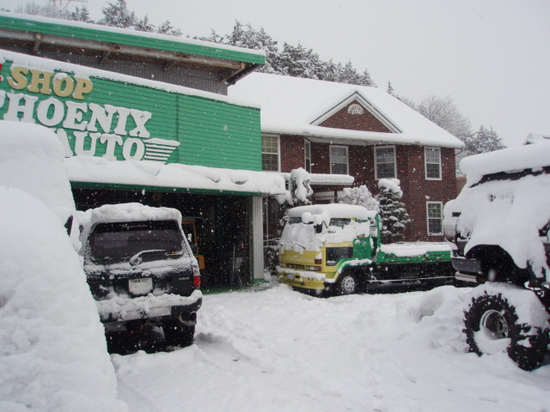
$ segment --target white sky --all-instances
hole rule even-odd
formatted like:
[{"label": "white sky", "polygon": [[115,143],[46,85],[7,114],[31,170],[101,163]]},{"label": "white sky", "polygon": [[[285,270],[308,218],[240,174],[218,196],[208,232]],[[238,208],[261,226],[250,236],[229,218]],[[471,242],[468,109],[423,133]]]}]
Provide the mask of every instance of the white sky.
[{"label": "white sky", "polygon": [[[397,93],[418,102],[430,95],[451,96],[461,112],[471,120],[474,131],[481,125],[492,127],[508,146],[522,144],[529,132],[550,135],[550,46],[550,0],[276,0],[200,0],[127,0],[130,9],[135,11],[138,17],[148,15],[151,22],[158,25],[167,19],[186,36],[208,36],[212,28],[219,34],[230,34],[236,19],[244,24],[249,23],[256,29],[263,27],[281,47],[285,41],[294,45],[301,44],[316,51],[322,59],[345,63],[349,60],[360,71],[367,69],[375,83],[386,91],[388,79]],[[108,4],[107,0],[88,0],[87,3],[72,2],[80,7],[86,4],[94,21],[102,17],[101,9]],[[27,2],[20,0],[0,0],[0,7],[12,9]],[[33,0],[43,4],[47,0]]]}]

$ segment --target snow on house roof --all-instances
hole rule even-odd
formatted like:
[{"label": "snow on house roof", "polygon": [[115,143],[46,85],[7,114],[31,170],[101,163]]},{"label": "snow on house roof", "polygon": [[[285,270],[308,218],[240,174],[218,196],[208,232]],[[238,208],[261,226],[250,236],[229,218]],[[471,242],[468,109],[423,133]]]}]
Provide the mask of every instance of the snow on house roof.
[{"label": "snow on house roof", "polygon": [[[335,139],[352,144],[403,144],[422,145],[455,148],[461,148],[465,145],[457,138],[427,119],[419,113],[393,96],[378,88],[260,73],[251,73],[229,89],[229,97],[253,100],[261,105],[262,132],[266,133],[299,135],[322,139]],[[391,133],[362,131],[330,128],[316,125],[316,121],[352,97],[367,103],[369,110],[395,131]]]}]

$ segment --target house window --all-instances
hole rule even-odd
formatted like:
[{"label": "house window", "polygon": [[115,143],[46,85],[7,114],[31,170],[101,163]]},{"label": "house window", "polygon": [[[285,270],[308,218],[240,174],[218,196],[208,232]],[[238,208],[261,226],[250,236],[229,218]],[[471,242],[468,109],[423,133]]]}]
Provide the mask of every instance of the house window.
[{"label": "house window", "polygon": [[279,171],[279,154],[280,150],[279,141],[279,136],[271,136],[263,135],[262,138],[262,170],[267,171]]},{"label": "house window", "polygon": [[330,150],[331,172],[333,174],[348,174],[348,148],[345,146],[330,146]]},{"label": "house window", "polygon": [[425,150],[425,171],[426,179],[430,179],[441,180],[441,153],[440,148],[426,147]]},{"label": "house window", "polygon": [[442,226],[442,219],[443,213],[442,215],[443,206],[442,202],[427,202],[427,217],[428,235],[440,235],[443,233]]},{"label": "house window", "polygon": [[375,150],[376,177],[376,179],[387,178],[397,178],[396,170],[396,166],[395,147],[390,146],[388,147],[376,147]]},{"label": "house window", "polygon": [[311,173],[311,169],[312,165],[311,160],[311,142],[307,140],[305,140],[304,144],[305,164],[305,169],[306,171]]}]

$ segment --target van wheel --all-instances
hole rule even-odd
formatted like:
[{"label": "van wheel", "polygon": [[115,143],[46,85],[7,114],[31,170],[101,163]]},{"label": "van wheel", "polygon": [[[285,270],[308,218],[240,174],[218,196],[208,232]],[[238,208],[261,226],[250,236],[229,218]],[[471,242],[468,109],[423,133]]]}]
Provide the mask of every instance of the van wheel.
[{"label": "van wheel", "polygon": [[346,272],[341,273],[335,285],[335,295],[344,295],[353,294],[357,292],[357,286],[358,288],[357,280],[356,276],[347,270]]},{"label": "van wheel", "polygon": [[183,347],[190,346],[193,342],[194,334],[195,330],[195,326],[189,326],[182,324],[176,319],[165,322],[163,326],[163,332],[167,343],[171,346],[179,346]]},{"label": "van wheel", "polygon": [[[469,350],[481,356],[485,354],[492,354],[506,351],[511,359],[517,363],[519,367],[525,370],[533,370],[542,364],[547,353],[548,331],[531,325],[527,319],[519,319],[517,308],[511,302],[508,298],[501,293],[494,294],[486,291],[482,295],[473,298],[464,318],[466,341],[469,346]],[[535,301],[532,312],[537,313],[537,310],[544,310],[541,304],[537,306]],[[528,294],[533,295],[531,291],[524,290]]]}]

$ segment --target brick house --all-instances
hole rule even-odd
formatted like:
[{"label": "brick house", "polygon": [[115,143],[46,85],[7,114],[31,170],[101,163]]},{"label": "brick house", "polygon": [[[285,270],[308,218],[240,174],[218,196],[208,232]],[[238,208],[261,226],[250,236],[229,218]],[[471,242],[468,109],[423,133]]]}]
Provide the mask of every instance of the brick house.
[{"label": "brick house", "polygon": [[396,178],[400,180],[404,202],[412,220],[405,232],[406,240],[433,241],[443,240],[442,225],[443,204],[456,197],[455,150],[464,147],[462,142],[391,95],[377,88],[258,73],[252,73],[229,89],[229,96],[259,103],[261,107],[261,126],[263,138],[263,169],[285,173],[301,167],[311,173],[314,203],[335,202],[338,191],[345,187],[366,185],[373,194],[378,194],[377,181],[382,178]]}]

